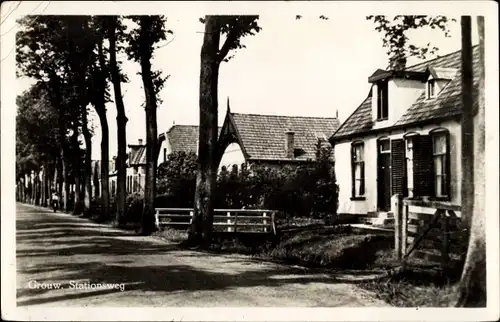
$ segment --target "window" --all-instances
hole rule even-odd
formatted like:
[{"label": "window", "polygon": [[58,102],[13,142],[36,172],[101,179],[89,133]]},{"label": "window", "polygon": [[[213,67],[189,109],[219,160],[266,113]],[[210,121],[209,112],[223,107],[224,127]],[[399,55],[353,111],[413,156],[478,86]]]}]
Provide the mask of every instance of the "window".
[{"label": "window", "polygon": [[435,97],[435,81],[436,80],[432,79],[427,82],[427,98],[431,98]]},{"label": "window", "polygon": [[365,192],[365,185],[364,162],[364,145],[361,141],[360,143],[354,143],[352,146],[352,198],[364,196]]},{"label": "window", "polygon": [[382,81],[377,84],[377,120],[387,120],[388,118],[388,82],[386,81]]},{"label": "window", "polygon": [[413,141],[412,137],[407,137],[405,141],[406,143],[406,169],[407,185],[408,197],[412,198],[414,196],[413,192],[414,188],[414,181],[413,160],[414,156]]},{"label": "window", "polygon": [[448,132],[441,130],[431,133],[432,137],[433,153],[434,187],[435,197],[441,198],[449,196],[449,161]]},{"label": "window", "polygon": [[379,140],[379,144],[380,152],[383,153],[389,153],[391,152],[390,145],[390,140],[388,139],[381,139]]},{"label": "window", "polygon": [[163,150],[163,162],[166,162],[167,160],[167,150],[165,147]]}]

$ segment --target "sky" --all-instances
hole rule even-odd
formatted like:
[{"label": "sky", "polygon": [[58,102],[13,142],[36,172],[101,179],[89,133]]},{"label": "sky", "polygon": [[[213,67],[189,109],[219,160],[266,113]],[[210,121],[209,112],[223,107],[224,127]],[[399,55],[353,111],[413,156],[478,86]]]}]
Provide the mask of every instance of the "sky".
[{"label": "sky", "polygon": [[[220,67],[219,86],[219,125],[223,122],[229,97],[231,112],[304,116],[335,117],[337,110],[340,122],[344,121],[365,98],[370,88],[367,78],[378,68],[386,68],[388,61],[386,49],[382,47],[381,34],[374,30],[374,22],[366,20],[365,15],[352,11],[348,14],[326,13],[328,20],[322,20],[315,16],[305,16],[300,20],[295,20],[295,14],[287,12],[260,15],[259,24],[263,29],[258,34],[244,38],[242,42],[247,47],[237,51],[234,58]],[[167,15],[167,27],[175,34],[157,50],[153,62],[153,67],[170,76],[160,94],[163,103],[157,109],[158,133],[165,132],[174,124],[199,124],[199,84],[200,52],[203,39],[203,26],[198,19],[201,15],[184,11]],[[127,61],[122,53],[123,71],[128,75],[130,82],[122,85],[127,118],[127,144],[136,142],[142,138],[145,142],[146,125],[143,104],[144,94],[138,63]],[[447,38],[439,30],[423,29],[411,34],[411,41],[417,44],[430,43],[439,47],[440,56],[460,49],[460,24],[450,23],[451,37]],[[107,109],[110,137],[110,156],[116,155],[116,106],[109,102]],[[92,152],[92,159],[99,159],[101,138],[98,118],[94,111],[91,115],[94,133]],[[32,81],[18,78],[18,94],[28,88]],[[409,64],[418,63],[418,59],[410,59]],[[477,42],[475,28],[473,42]]]}]

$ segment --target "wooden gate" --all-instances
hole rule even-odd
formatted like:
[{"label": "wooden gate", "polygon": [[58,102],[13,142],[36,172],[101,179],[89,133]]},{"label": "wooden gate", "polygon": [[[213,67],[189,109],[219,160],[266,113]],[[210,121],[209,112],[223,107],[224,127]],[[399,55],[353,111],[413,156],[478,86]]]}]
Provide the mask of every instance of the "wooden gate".
[{"label": "wooden gate", "polygon": [[[444,265],[450,264],[450,235],[455,232],[459,232],[459,226],[460,219],[455,212],[462,210],[460,206],[444,202],[403,199],[400,194],[392,196],[392,209],[394,209],[395,225],[395,250],[397,258],[404,261],[425,244],[428,250],[432,248],[439,251],[440,255],[430,255],[434,260],[439,261]],[[417,208],[432,208],[433,213],[426,212],[416,209]]]}]

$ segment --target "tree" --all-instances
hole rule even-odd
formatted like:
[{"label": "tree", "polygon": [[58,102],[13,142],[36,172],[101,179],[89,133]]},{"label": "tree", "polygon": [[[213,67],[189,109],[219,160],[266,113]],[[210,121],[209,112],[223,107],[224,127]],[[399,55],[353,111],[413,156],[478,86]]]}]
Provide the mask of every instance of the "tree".
[{"label": "tree", "polygon": [[62,178],[63,182],[59,189],[64,192],[62,200],[64,210],[68,211],[70,154],[67,136],[72,114],[70,112],[70,97],[67,84],[69,72],[67,68],[68,45],[67,40],[67,24],[65,20],[72,19],[53,16],[25,16],[19,22],[22,27],[16,38],[16,63],[18,76],[32,77],[44,84],[51,104],[57,112],[58,116],[56,124],[58,133],[57,139],[60,152]]},{"label": "tree", "polygon": [[101,160],[100,165],[101,191],[102,201],[101,206],[100,219],[106,218],[108,213],[110,200],[109,189],[109,130],[105,105],[110,101],[110,96],[108,82],[109,77],[108,64],[104,50],[104,39],[106,38],[107,30],[105,18],[99,16],[94,18],[94,26],[96,34],[96,56],[91,66],[91,74],[89,88],[89,94],[90,102],[93,106],[99,118],[101,130]]},{"label": "tree", "polygon": [[140,74],[142,78],[145,95],[146,129],[146,171],[144,195],[144,206],[141,224],[140,235],[150,235],[155,230],[155,217],[154,202],[156,194],[157,140],[157,107],[160,100],[158,95],[168,77],[162,77],[161,71],[153,71],[151,61],[155,49],[155,44],[167,38],[167,34],[172,34],[172,31],[165,29],[166,18],[163,16],[133,16],[129,18],[139,26],[130,32],[128,39],[129,45],[126,51],[130,59],[140,63],[141,69]]},{"label": "tree", "polygon": [[106,28],[109,45],[109,52],[110,58],[109,67],[114,90],[114,98],[117,110],[117,143],[118,147],[117,164],[117,181],[116,208],[117,208],[115,225],[119,227],[123,226],[125,222],[126,192],[126,159],[127,155],[126,148],[126,124],[128,120],[126,116],[121,87],[121,83],[127,80],[126,76],[121,72],[120,64],[117,60],[117,52],[120,52],[123,48],[119,43],[124,40],[124,35],[125,28],[120,17],[114,16],[103,17]]},{"label": "tree", "polygon": [[[253,35],[261,29],[257,24],[258,16],[207,16],[199,21],[205,24],[205,30],[203,44],[201,50],[200,83],[200,96],[199,100],[200,108],[199,144],[198,151],[198,169],[197,173],[193,221],[189,232],[188,245],[209,247],[211,241],[211,235],[213,224],[213,194],[216,184],[216,173],[217,169],[216,158],[218,127],[218,79],[220,63],[229,61],[233,56],[228,56],[229,51],[245,47],[240,41],[244,36]],[[227,36],[223,44],[219,49],[221,34]]]},{"label": "tree", "polygon": [[[486,215],[485,202],[485,163],[484,159],[485,153],[485,108],[484,87],[485,71],[484,48],[484,17],[480,16],[477,19],[479,42],[479,56],[478,103],[477,110],[474,111],[471,100],[470,106],[473,118],[473,156],[468,156],[473,159],[473,166],[474,172],[473,185],[469,185],[469,189],[468,194],[472,194],[472,198],[471,227],[467,254],[459,286],[459,296],[456,307],[477,307],[486,306],[486,257],[485,224]],[[470,23],[471,25],[470,16],[466,17],[462,17],[463,46],[462,50],[466,53],[462,54],[464,58],[472,57]],[[472,78],[472,67],[470,77]]]},{"label": "tree", "polygon": [[[73,142],[75,147],[79,146],[78,139],[79,132],[78,128],[81,127],[81,132],[84,138],[86,150],[83,165],[83,180],[84,194],[83,213],[88,216],[90,209],[90,202],[92,193],[91,180],[91,139],[92,135],[89,129],[87,117],[87,106],[90,101],[88,86],[88,77],[93,77],[89,72],[94,57],[93,53],[95,46],[95,37],[94,33],[90,32],[90,26],[91,20],[90,16],[75,16],[70,19],[65,21],[67,25],[67,30],[66,34],[68,45],[68,53],[67,57],[70,73],[71,82],[76,85],[71,89],[74,89],[74,106],[76,106],[76,116],[74,117],[73,132]],[[77,174],[75,185],[75,213],[80,213],[80,176]],[[75,164],[79,166],[79,158],[75,158]]]},{"label": "tree", "polygon": [[42,179],[36,192],[44,205],[48,194],[48,178],[50,175],[49,164],[53,163],[58,154],[57,133],[57,129],[53,127],[57,122],[57,112],[51,104],[43,83],[37,82],[28,90],[19,95],[16,100],[17,107],[16,126],[16,159],[17,181],[23,189],[22,193],[24,196],[24,182],[20,182],[25,175],[34,171],[42,174]]},{"label": "tree", "polygon": [[[479,86],[479,102],[477,112],[473,108],[473,96],[474,92],[473,79],[473,68],[471,32],[471,16],[463,16],[461,19],[462,39],[462,114],[461,118],[462,146],[462,180],[461,184],[462,200],[462,219],[466,227],[470,229],[468,249],[459,287],[459,298],[456,304],[457,307],[482,306],[486,305],[486,262],[484,225],[485,221],[484,181],[484,79],[484,17],[478,17],[478,28],[480,43]],[[390,24],[384,16],[369,16],[368,19],[373,19],[378,25],[377,30],[385,33],[384,44],[392,58],[390,65],[396,68],[404,68],[407,50],[403,47],[408,43],[405,31],[425,26],[438,27],[447,32],[446,24],[448,19],[444,17],[431,18],[426,17],[423,21],[421,16],[397,16],[392,23],[396,22],[396,26]],[[416,17],[418,17],[420,23],[415,23]],[[468,170],[474,168],[474,172]]]}]

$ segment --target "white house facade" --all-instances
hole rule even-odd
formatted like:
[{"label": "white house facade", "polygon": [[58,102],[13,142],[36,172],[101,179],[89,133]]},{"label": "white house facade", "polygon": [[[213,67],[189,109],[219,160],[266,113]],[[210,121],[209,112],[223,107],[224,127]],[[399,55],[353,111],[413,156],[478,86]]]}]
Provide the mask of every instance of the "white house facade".
[{"label": "white house facade", "polygon": [[[339,214],[363,214],[375,212],[392,212],[390,198],[396,193],[408,198],[443,201],[458,205],[461,203],[461,153],[462,139],[460,122],[461,108],[461,76],[460,51],[459,51],[407,68],[402,71],[389,71],[377,70],[368,80],[373,85],[368,96],[363,102],[329,139],[334,146],[336,158],[335,167],[339,190]],[[477,86],[478,74],[474,70],[474,86]],[[478,48],[474,47],[474,60],[478,58]],[[477,94],[474,99],[477,105]]]}]

